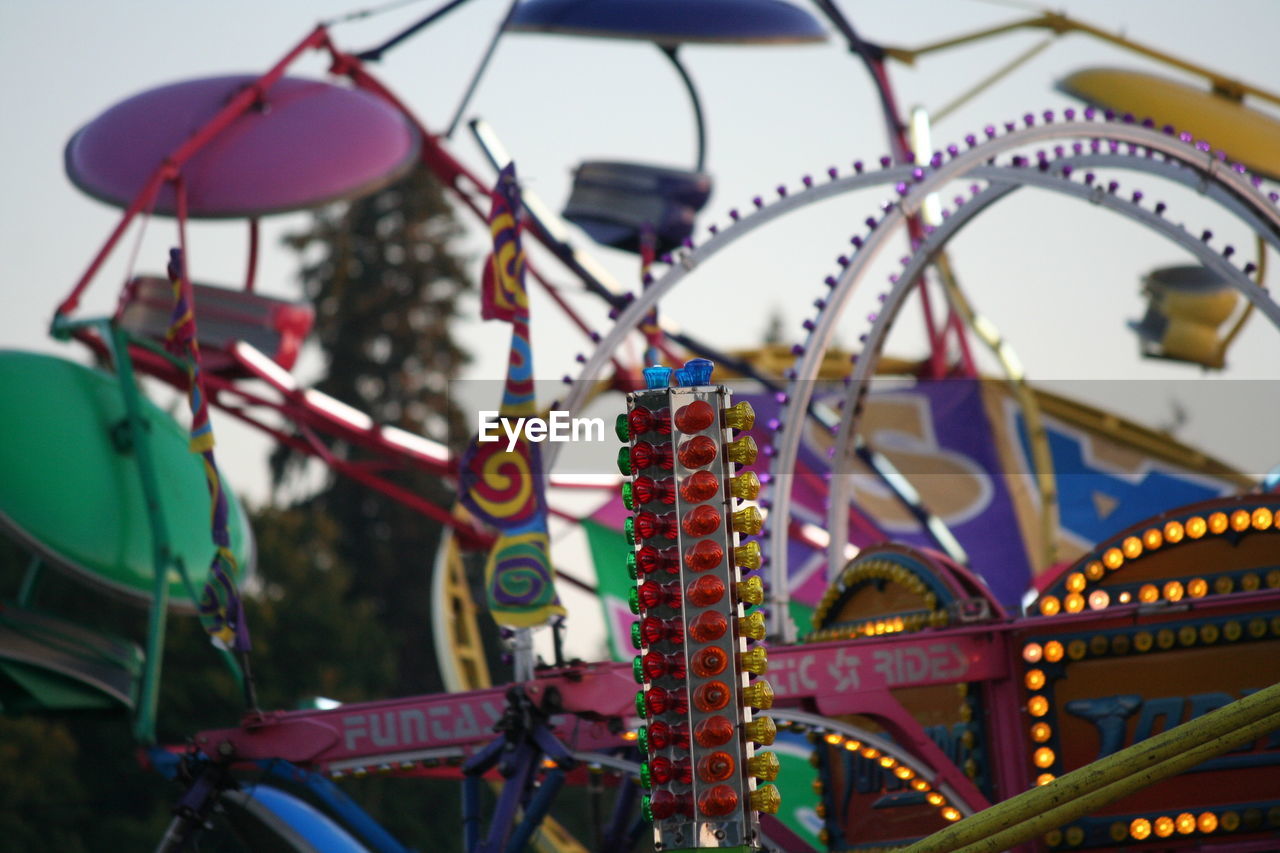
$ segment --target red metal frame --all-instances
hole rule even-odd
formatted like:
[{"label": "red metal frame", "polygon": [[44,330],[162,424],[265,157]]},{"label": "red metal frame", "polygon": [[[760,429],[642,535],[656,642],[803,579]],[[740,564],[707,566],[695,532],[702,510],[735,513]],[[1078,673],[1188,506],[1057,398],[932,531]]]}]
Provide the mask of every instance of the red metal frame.
[{"label": "red metal frame", "polygon": [[[380,471],[412,466],[450,479],[456,475],[456,459],[444,464],[387,441],[381,429],[357,429],[313,407],[302,392],[282,387],[241,361],[242,372],[205,376],[211,401],[290,448],[316,456],[331,468],[431,518],[455,528],[464,547],[488,549],[493,536],[454,516],[449,508],[437,506],[387,479]],[[182,168],[199,150],[257,102],[297,58],[309,50],[327,50],[332,59],[331,73],[347,76],[358,87],[382,99],[403,114],[423,137],[422,160],[474,215],[483,221],[489,190],[483,181],[442,147],[439,136],[432,134],[388,88],[366,71],[359,59],[336,48],[324,26],[318,26],[255,82],[240,92],[160,164],[129,206],[70,293],[55,310],[54,331],[77,309],[81,296],[137,216],[149,212],[165,182],[176,184],[178,243],[184,247],[187,215]],[[186,375],[163,357],[138,345],[130,351],[139,370],[178,387],[185,387]],[[531,263],[529,273],[588,339],[592,331],[558,291]],[[376,462],[351,463],[330,453],[325,438],[350,442],[377,456]],[[256,277],[258,234],[256,219],[251,221],[245,289],[252,292]],[[267,381],[282,395],[276,402],[242,389],[236,381],[249,376]],[[304,437],[287,434],[265,422],[255,409],[269,409],[297,424]],[[94,329],[83,325],[71,333],[105,359],[108,349]],[[626,375],[616,360],[620,378]],[[552,514],[573,517],[553,510]]]},{"label": "red metal frame", "polygon": [[[1029,757],[1020,731],[1023,726],[1017,652],[1030,636],[1103,630],[1133,625],[1139,618],[1152,625],[1193,615],[1207,619],[1280,607],[1280,589],[1191,601],[1179,611],[1153,616],[1136,604],[1052,617],[1030,617],[884,637],[772,648],[769,675],[776,695],[775,708],[793,708],[831,717],[854,714],[872,718],[893,734],[895,741],[938,774],[935,787],[947,786],[972,810],[990,804],[963,771],[949,760],[890,691],[895,688],[967,683],[981,685],[988,700],[987,743],[1000,742],[992,756],[995,799],[1003,800],[1028,788]],[[333,710],[273,712],[247,716],[239,727],[200,731],[194,742],[204,752],[240,763],[280,757],[305,768],[332,773],[377,769],[394,774],[456,776],[459,763],[492,741],[492,726],[506,708],[505,686],[469,692],[347,704]],[[594,752],[629,746],[625,724],[634,718],[635,683],[628,663],[583,663],[541,673],[520,687],[536,704],[554,693],[560,710],[553,718],[555,735],[576,752]]]}]

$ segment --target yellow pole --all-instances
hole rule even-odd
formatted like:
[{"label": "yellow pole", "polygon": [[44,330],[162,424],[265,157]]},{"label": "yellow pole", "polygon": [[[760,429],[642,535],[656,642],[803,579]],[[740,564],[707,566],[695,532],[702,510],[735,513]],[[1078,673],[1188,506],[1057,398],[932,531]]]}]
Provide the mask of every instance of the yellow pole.
[{"label": "yellow pole", "polygon": [[1191,768],[1208,759],[1238,747],[1280,727],[1280,684],[1277,684],[1071,772],[1046,785],[1034,788],[989,808],[940,831],[907,848],[907,853],[974,853],[1005,850],[1094,811],[1137,790]]}]

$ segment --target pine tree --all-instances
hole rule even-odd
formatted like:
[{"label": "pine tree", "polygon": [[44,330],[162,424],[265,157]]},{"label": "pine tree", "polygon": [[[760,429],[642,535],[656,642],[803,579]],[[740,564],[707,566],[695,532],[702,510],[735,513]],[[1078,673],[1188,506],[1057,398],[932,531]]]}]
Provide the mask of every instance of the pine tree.
[{"label": "pine tree", "polygon": [[[318,212],[307,231],[287,237],[288,244],[303,255],[302,279],[306,295],[317,308],[315,339],[326,359],[325,375],[317,388],[369,414],[375,420],[443,441],[466,435],[459,413],[449,406],[448,385],[468,359],[451,333],[460,298],[472,287],[452,244],[462,235],[436,179],[422,167],[387,188],[364,199]],[[352,596],[373,602],[396,648],[396,682],[388,686],[393,694],[440,690],[431,635],[429,571],[441,538],[441,525],[365,486],[343,478],[335,478],[307,504],[335,522],[340,530],[340,556],[354,569]],[[453,490],[437,477],[404,468],[389,474],[389,479],[443,508],[453,504]],[[272,461],[277,482],[288,476],[292,454],[280,451]],[[358,448],[339,448],[350,461],[362,459]]]}]

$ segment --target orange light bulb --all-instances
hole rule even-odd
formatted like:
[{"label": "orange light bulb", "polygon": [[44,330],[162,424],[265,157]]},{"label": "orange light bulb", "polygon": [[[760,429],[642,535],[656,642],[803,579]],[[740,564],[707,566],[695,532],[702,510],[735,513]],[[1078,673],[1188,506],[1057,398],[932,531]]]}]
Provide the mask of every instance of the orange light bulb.
[{"label": "orange light bulb", "polygon": [[681,407],[675,413],[674,422],[677,429],[684,433],[693,433],[700,432],[710,427],[715,420],[716,414],[714,408],[704,400],[696,400],[691,403]]}]

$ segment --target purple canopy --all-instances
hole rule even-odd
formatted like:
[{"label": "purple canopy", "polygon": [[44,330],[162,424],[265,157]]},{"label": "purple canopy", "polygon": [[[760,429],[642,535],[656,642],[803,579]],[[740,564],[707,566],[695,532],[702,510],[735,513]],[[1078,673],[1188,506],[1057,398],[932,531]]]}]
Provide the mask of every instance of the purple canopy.
[{"label": "purple canopy", "polygon": [[[251,217],[308,208],[373,192],[406,173],[418,154],[421,139],[413,125],[395,108],[371,94],[318,81],[285,77],[269,88],[264,100],[233,120],[181,166],[190,216],[204,218]],[[79,130],[70,140],[65,151],[65,168],[72,182],[85,193],[115,206],[127,208],[159,165],[206,124],[231,98],[258,78],[250,74],[184,81],[143,92],[113,106]],[[175,215],[176,205],[173,184],[163,186],[153,209],[158,214]]]}]

